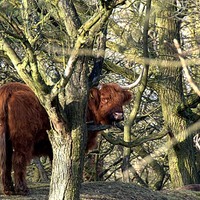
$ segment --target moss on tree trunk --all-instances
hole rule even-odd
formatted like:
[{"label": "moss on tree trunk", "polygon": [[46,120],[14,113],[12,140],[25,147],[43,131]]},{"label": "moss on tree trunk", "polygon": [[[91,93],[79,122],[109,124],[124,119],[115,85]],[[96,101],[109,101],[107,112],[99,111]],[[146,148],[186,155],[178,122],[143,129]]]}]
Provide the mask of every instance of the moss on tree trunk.
[{"label": "moss on tree trunk", "polygon": [[[168,66],[160,66],[160,75],[156,78],[158,78],[158,86],[157,90],[159,95],[160,102],[162,107],[163,116],[165,124],[168,128],[169,137],[168,141],[171,145],[172,142],[177,142],[176,145],[169,149],[168,153],[169,167],[171,178],[171,183],[174,188],[179,187],[184,185],[198,182],[198,177],[195,165],[195,160],[191,136],[187,137],[185,130],[189,125],[189,120],[179,115],[177,111],[177,105],[183,104],[184,100],[182,84],[182,69],[178,67],[174,66],[166,67]],[[178,24],[175,18],[175,14],[176,6],[175,1],[172,0],[168,1],[163,1],[163,6],[159,5],[158,18],[157,22],[159,27],[158,31],[159,41],[159,59],[166,60],[166,64],[171,61],[177,59],[174,52],[169,47],[165,42],[166,41],[171,44],[173,44],[173,38],[179,38],[179,29]]]}]

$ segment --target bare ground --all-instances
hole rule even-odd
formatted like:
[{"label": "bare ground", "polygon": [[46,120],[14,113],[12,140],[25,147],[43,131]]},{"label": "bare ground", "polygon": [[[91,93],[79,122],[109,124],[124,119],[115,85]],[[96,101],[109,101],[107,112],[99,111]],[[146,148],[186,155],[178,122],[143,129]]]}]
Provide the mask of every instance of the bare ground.
[{"label": "bare ground", "polygon": [[[81,191],[81,200],[200,200],[200,192],[196,192],[187,190],[168,190],[157,192],[159,191],[153,191],[147,188],[141,187],[137,185],[133,184],[129,184],[120,182],[91,182],[87,183],[83,183]],[[30,192],[30,196],[21,196],[17,195],[11,196],[5,196],[0,191],[0,200],[48,200],[49,184],[47,183],[29,183]]]}]

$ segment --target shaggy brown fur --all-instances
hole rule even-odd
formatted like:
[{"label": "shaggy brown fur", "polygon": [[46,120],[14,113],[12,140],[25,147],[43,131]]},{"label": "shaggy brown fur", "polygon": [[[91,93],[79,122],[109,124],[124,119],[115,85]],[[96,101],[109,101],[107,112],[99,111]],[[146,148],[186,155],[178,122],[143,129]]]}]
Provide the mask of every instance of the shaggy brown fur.
[{"label": "shaggy brown fur", "polygon": [[[27,194],[28,190],[25,179],[26,171],[26,166],[34,156],[47,155],[52,159],[52,152],[51,147],[46,130],[50,129],[49,119],[47,114],[35,95],[28,86],[20,83],[8,83],[10,84],[3,85],[0,89],[0,142],[1,146],[0,151],[0,163],[3,187],[4,189],[4,193],[8,195],[15,193],[20,194]],[[14,171],[14,175],[15,189],[14,189],[11,176],[12,167]]]},{"label": "shaggy brown fur", "polygon": [[[27,85],[19,83],[10,83],[3,85],[0,89],[0,165],[4,194],[9,195],[16,193],[24,195],[28,193],[28,189],[25,178],[26,176],[26,167],[34,156],[39,156],[44,155],[49,156],[52,161],[52,149],[46,131],[50,129],[50,125],[48,116],[46,112],[35,95]],[[92,121],[96,124],[111,124],[115,121],[119,121],[123,120],[123,112],[122,105],[129,102],[131,98],[131,94],[129,91],[121,89],[117,84],[104,84],[99,88],[92,88],[89,96],[87,120]],[[87,151],[95,147],[96,145],[96,139],[98,132],[88,132],[88,138]],[[14,180],[15,186],[13,186],[11,175],[12,167],[14,172]]]},{"label": "shaggy brown fur", "polygon": [[[87,121],[94,121],[95,124],[110,125],[114,124],[112,123],[114,122],[118,122],[124,119],[123,112],[123,108],[122,106],[130,102],[131,98],[132,98],[132,94],[127,90],[122,89],[118,84],[112,83],[108,83],[110,84],[103,84],[96,88],[92,88],[90,92],[88,106],[88,112]],[[87,149],[92,149],[96,147],[96,139],[99,132],[97,131],[93,131],[95,132],[89,132],[88,134],[88,138]]]}]

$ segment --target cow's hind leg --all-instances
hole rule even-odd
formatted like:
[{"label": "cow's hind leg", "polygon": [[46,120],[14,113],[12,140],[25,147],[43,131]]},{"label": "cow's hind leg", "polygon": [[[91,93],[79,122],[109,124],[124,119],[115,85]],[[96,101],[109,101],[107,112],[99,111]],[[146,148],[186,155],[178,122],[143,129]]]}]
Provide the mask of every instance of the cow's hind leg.
[{"label": "cow's hind leg", "polygon": [[3,170],[2,168],[2,178],[3,190],[4,194],[9,195],[10,195],[14,194],[14,190],[13,183],[11,175],[12,167],[12,151],[11,144],[8,144],[9,142],[7,144],[6,154],[6,158],[5,162],[6,166]]},{"label": "cow's hind leg", "polygon": [[30,157],[28,152],[22,152],[15,150],[13,153],[13,165],[14,175],[15,189],[15,193],[21,195],[27,195],[29,194],[29,190],[27,186],[26,179],[26,169],[27,165],[30,161]]}]

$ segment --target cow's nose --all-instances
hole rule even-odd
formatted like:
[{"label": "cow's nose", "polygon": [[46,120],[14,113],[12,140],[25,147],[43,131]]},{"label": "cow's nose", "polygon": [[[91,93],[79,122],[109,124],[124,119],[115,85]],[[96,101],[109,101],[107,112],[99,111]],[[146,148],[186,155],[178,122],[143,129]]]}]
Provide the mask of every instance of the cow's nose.
[{"label": "cow's nose", "polygon": [[115,112],[114,111],[113,116],[116,121],[120,121],[124,119],[124,114],[121,112]]}]

